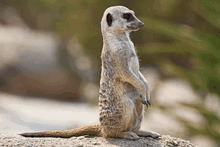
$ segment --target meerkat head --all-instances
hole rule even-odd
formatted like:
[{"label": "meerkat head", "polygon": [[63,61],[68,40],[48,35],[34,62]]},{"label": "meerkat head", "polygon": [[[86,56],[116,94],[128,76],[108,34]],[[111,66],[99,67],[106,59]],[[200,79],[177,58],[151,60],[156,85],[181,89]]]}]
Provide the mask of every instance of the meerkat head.
[{"label": "meerkat head", "polygon": [[132,31],[136,31],[144,26],[144,23],[142,22],[135,16],[134,11],[130,10],[127,8],[123,6],[112,6],[114,7],[110,7],[105,10],[101,23],[101,28],[102,32],[120,33],[124,33],[128,32],[128,33]]}]

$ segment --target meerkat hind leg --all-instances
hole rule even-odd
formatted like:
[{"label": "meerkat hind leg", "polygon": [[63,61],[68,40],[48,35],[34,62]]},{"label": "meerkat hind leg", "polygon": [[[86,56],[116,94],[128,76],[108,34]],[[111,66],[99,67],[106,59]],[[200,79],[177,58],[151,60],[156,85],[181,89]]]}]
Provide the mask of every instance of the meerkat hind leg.
[{"label": "meerkat hind leg", "polygon": [[122,132],[117,136],[120,138],[128,139],[132,140],[136,140],[141,138],[135,133],[133,132]]},{"label": "meerkat hind leg", "polygon": [[147,137],[157,138],[161,136],[161,135],[155,132],[147,131],[142,131],[138,130],[140,131],[135,131],[135,132],[138,136]]}]

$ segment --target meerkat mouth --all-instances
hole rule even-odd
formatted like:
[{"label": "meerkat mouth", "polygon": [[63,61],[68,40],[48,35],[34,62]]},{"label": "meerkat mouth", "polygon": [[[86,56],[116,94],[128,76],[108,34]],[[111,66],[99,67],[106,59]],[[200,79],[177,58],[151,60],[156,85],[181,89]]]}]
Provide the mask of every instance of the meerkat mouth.
[{"label": "meerkat mouth", "polygon": [[128,29],[132,31],[138,31],[140,28],[129,26],[127,26]]},{"label": "meerkat mouth", "polygon": [[127,25],[127,28],[133,31],[136,31],[140,29],[141,28],[143,28],[144,24],[143,22],[137,22],[133,23],[129,24],[131,25]]}]

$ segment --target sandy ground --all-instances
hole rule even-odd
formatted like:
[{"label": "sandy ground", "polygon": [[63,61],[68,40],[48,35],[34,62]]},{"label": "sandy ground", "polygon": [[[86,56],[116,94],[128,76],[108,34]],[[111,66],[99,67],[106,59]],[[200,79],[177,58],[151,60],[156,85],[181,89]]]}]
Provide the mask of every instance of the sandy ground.
[{"label": "sandy ground", "polygon": [[195,146],[188,141],[187,141],[180,139],[171,137],[167,135],[162,136],[160,139],[144,138],[134,141],[124,139],[108,138],[107,139],[100,137],[81,136],[79,137],[72,137],[68,139],[54,138],[25,138],[18,135],[2,134],[0,132],[0,146],[2,147],[6,146],[21,147],[69,147],[193,147]]}]

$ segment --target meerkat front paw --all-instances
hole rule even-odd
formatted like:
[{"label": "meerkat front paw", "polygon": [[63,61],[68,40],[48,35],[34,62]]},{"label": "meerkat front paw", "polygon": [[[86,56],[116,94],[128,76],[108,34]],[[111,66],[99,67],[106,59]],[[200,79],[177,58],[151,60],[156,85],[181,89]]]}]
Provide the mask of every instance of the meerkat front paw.
[{"label": "meerkat front paw", "polygon": [[148,107],[149,105],[150,107],[151,101],[150,100],[142,100],[142,103]]},{"label": "meerkat front paw", "polygon": [[140,95],[141,100],[143,104],[148,106],[148,102],[146,98],[146,95]]},{"label": "meerkat front paw", "polygon": [[147,106],[147,107],[151,105],[150,95],[148,93],[147,96],[144,100],[141,96],[142,100],[142,103]]}]

